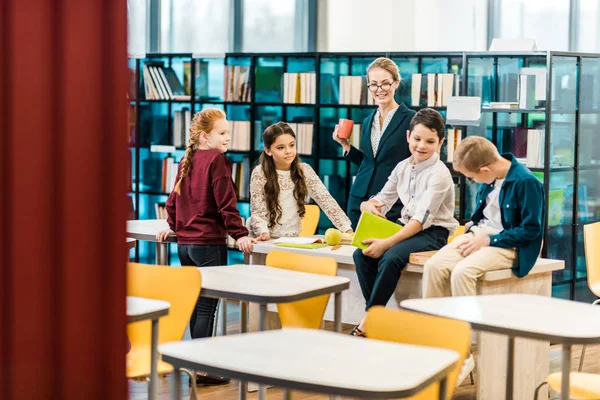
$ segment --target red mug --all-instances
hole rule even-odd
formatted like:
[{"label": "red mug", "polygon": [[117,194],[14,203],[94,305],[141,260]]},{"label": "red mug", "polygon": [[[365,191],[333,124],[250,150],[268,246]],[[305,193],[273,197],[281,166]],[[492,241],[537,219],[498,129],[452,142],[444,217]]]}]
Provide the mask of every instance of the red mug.
[{"label": "red mug", "polygon": [[338,126],[338,137],[345,139],[349,139],[351,135],[353,130],[354,122],[353,120],[340,118]]}]

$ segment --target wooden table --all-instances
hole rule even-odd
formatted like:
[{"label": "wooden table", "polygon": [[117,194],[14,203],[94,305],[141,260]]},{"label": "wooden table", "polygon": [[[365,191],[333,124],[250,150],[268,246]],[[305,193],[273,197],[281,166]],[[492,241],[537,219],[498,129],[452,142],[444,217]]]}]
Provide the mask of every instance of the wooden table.
[{"label": "wooden table", "polygon": [[157,400],[157,392],[158,376],[157,372],[158,352],[157,348],[158,342],[158,322],[160,317],[168,315],[170,306],[168,302],[159,300],[128,296],[127,299],[127,323],[132,323],[147,320],[151,320],[151,367],[150,380],[148,388],[148,396],[149,400]]},{"label": "wooden table", "polygon": [[127,221],[126,235],[127,237],[150,242],[154,242],[156,245],[156,265],[169,265],[168,254],[168,247],[169,243],[177,242],[176,236],[169,236],[165,242],[159,242],[155,239],[158,232],[169,228],[166,220],[158,219],[152,219],[150,220],[131,220]]},{"label": "wooden table", "polygon": [[[357,338],[325,331],[304,329],[285,329],[170,343],[159,346],[163,360],[175,366],[172,399],[180,400],[180,374],[178,368],[197,369],[245,381],[254,381],[263,384],[275,385],[290,389],[363,398],[398,398],[409,397],[438,380],[444,389],[447,375],[455,366],[459,356],[456,352],[444,349]],[[440,390],[440,399],[445,399],[445,390]],[[259,399],[267,399],[264,394],[259,393]]]},{"label": "wooden table", "polygon": [[[569,375],[571,367],[571,344],[600,344],[600,309],[590,304],[540,296],[516,294],[477,296],[406,300],[400,304],[404,308],[429,314],[470,322],[473,329],[508,336],[508,353],[507,362],[495,356],[495,360],[498,365],[506,365],[506,391],[501,386],[493,385],[496,394],[495,398],[520,399],[530,398],[536,385],[545,380],[547,375],[541,378],[524,370],[515,375],[515,359],[524,356],[515,350],[515,337],[519,337],[563,344],[561,400],[569,400]],[[524,386],[512,384],[519,379],[527,378],[530,384],[523,390]]]}]

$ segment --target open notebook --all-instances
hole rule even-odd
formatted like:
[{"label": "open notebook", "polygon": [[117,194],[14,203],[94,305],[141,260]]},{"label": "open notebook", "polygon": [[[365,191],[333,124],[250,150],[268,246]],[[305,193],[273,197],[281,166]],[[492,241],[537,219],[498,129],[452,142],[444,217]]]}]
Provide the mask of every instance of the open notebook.
[{"label": "open notebook", "polygon": [[272,242],[281,247],[304,248],[311,249],[328,246],[323,240],[319,238],[309,237],[282,237],[277,239]]},{"label": "open notebook", "polygon": [[402,226],[386,219],[377,216],[368,212],[362,212],[361,216],[358,223],[357,228],[352,241],[352,245],[362,249],[367,249],[368,245],[362,243],[363,240],[372,239],[386,239],[401,230]]}]

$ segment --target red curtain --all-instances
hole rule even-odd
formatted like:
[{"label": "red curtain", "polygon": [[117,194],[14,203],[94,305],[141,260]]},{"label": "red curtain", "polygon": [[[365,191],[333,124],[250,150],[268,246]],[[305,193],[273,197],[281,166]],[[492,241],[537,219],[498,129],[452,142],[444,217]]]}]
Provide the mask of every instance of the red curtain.
[{"label": "red curtain", "polygon": [[0,0],[0,400],[27,399],[125,399],[127,387],[125,377],[125,274],[126,252],[124,235],[126,214],[127,42],[126,0]]}]

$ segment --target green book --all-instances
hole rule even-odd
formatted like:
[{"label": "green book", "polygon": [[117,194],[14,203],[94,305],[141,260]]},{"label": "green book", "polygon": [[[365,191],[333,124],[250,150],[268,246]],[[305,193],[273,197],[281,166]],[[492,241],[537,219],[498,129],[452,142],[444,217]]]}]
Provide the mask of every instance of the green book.
[{"label": "green book", "polygon": [[329,246],[325,243],[313,243],[309,244],[289,243],[277,243],[276,245],[281,247],[298,248],[313,249],[318,248],[325,247]]},{"label": "green book", "polygon": [[283,237],[275,240],[274,243],[278,246],[282,247],[299,248],[312,249],[329,246],[321,240],[323,239],[312,237]]},{"label": "green book", "polygon": [[376,216],[368,212],[362,212],[361,216],[358,223],[357,228],[352,241],[352,245],[362,249],[366,249],[369,246],[362,243],[363,240],[372,239],[385,239],[391,237],[402,229],[402,226],[398,224],[381,217]]}]

